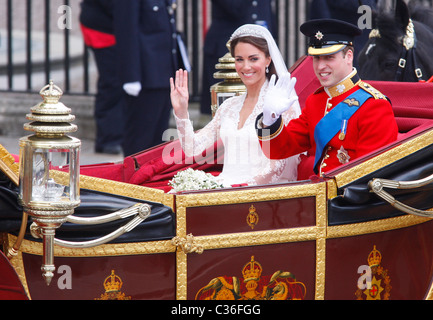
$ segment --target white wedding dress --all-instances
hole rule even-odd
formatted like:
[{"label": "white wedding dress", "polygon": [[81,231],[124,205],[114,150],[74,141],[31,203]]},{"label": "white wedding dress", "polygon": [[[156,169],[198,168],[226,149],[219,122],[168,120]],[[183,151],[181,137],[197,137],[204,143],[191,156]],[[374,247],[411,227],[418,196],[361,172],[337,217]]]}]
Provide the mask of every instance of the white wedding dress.
[{"label": "white wedding dress", "polygon": [[[299,161],[298,155],[282,160],[270,160],[263,153],[256,134],[255,125],[256,118],[263,111],[263,102],[269,84],[267,80],[261,90],[258,102],[242,128],[238,129],[239,114],[246,97],[246,93],[240,96],[235,96],[224,101],[217,111],[212,121],[195,133],[190,119],[180,119],[175,116],[178,134],[183,150],[187,156],[198,156],[217,141],[221,141],[224,146],[224,160],[222,172],[218,177],[218,181],[227,187],[237,184],[257,185],[293,181],[297,180],[297,168]],[[286,125],[290,120],[300,115],[292,108],[282,115]]]}]

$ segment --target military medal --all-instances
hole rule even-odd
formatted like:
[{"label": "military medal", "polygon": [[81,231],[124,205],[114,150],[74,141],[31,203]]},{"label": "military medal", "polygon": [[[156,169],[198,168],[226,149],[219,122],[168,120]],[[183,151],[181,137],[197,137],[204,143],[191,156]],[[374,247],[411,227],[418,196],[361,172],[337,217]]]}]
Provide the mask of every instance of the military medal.
[{"label": "military medal", "polygon": [[350,159],[350,156],[348,155],[348,151],[343,148],[343,146],[341,146],[341,147],[337,152],[337,158],[338,158],[340,163],[343,164],[348,163]]},{"label": "military medal", "polygon": [[343,120],[340,135],[339,133],[339,138],[342,142],[345,139],[347,127],[347,120]]}]

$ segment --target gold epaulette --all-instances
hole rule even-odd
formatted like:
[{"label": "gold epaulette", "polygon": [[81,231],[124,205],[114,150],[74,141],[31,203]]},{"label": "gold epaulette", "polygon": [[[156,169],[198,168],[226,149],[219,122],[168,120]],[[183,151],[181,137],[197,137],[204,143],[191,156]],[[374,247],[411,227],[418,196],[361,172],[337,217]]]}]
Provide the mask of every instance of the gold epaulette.
[{"label": "gold epaulette", "polygon": [[367,83],[362,81],[360,81],[359,84],[360,88],[361,88],[372,95],[375,99],[387,99],[387,97],[378,90],[374,88],[374,87]]}]

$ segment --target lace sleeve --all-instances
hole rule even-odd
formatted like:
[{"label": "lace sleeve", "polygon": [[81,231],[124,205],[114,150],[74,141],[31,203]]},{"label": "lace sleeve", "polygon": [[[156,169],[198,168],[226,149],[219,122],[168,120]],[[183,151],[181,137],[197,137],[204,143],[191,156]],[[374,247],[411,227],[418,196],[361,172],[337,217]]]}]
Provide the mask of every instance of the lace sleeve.
[{"label": "lace sleeve", "polygon": [[269,162],[267,165],[263,166],[263,170],[249,181],[248,180],[248,185],[260,185],[280,182],[283,181],[297,181],[297,167],[299,163],[299,154],[286,159],[280,160],[268,160]]},{"label": "lace sleeve", "polygon": [[187,119],[180,119],[174,114],[175,119],[179,138],[182,148],[187,156],[190,157],[199,155],[215,142],[219,139],[220,118],[220,114],[218,110],[215,116],[205,127],[198,131],[194,132],[194,129],[192,123],[189,118]]}]

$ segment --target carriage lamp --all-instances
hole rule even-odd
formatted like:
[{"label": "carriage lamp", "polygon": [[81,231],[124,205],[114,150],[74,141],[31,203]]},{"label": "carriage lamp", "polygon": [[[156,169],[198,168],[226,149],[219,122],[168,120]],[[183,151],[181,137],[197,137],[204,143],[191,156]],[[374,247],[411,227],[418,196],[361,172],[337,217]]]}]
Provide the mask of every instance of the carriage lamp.
[{"label": "carriage lamp", "polygon": [[235,60],[232,56],[230,52],[230,45],[228,41],[227,46],[229,52],[219,59],[219,63],[215,67],[218,71],[214,73],[214,79],[223,80],[211,86],[210,90],[211,92],[211,101],[212,115],[214,116],[216,111],[223,102],[228,98],[244,93],[246,89],[239,76],[236,71],[235,64]]},{"label": "carriage lamp", "polygon": [[[40,229],[43,240],[43,263],[41,269],[45,282],[49,286],[55,270],[54,261],[54,238],[56,229],[62,225],[80,203],[79,186],[79,153],[81,145],[81,141],[66,134],[77,130],[77,126],[69,123],[76,118],[71,114],[71,110],[59,101],[63,93],[61,89],[51,82],[40,90],[43,101],[31,108],[31,113],[25,117],[32,122],[24,124],[24,129],[34,134],[20,138],[19,201],[25,212],[29,215]],[[69,173],[68,180],[61,184],[55,179],[58,171]]]}]

